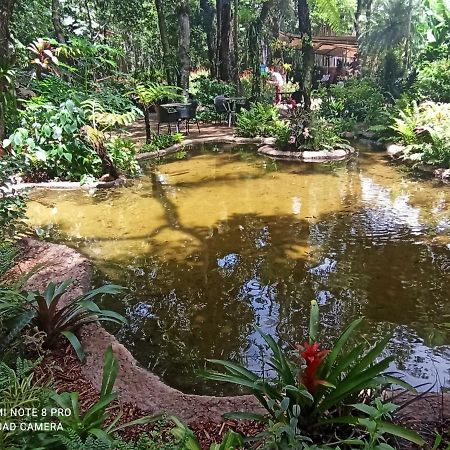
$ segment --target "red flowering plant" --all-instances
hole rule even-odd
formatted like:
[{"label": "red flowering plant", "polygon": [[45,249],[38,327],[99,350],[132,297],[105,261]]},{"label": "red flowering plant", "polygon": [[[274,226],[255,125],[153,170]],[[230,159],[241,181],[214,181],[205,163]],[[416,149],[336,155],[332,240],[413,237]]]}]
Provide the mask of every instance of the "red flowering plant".
[{"label": "red flowering plant", "polygon": [[320,350],[320,343],[316,342],[312,344],[305,343],[301,346],[297,346],[301,357],[306,361],[306,366],[303,371],[299,375],[299,380],[301,384],[303,384],[312,395],[315,393],[318,385],[327,385],[333,387],[325,380],[318,379],[317,373],[319,368],[323,362],[330,350]]},{"label": "red flowering plant", "polygon": [[319,309],[317,302],[312,301],[309,328],[309,341],[300,346],[294,347],[297,358],[293,360],[291,351],[287,351],[269,335],[258,330],[272,353],[267,364],[277,373],[274,379],[263,378],[236,362],[216,360],[208,361],[222,367],[224,372],[209,370],[202,375],[210,380],[232,383],[242,386],[251,392],[258,400],[268,414],[264,415],[249,413],[229,413],[226,417],[264,421],[272,427],[274,423],[297,433],[304,433],[320,426],[323,420],[339,417],[348,414],[351,409],[351,404],[369,400],[383,389],[393,384],[413,390],[411,386],[386,372],[393,358],[381,356],[391,336],[388,336],[369,349],[363,344],[351,345],[351,338],[355,330],[362,323],[363,317],[353,321],[342,333],[338,339],[330,349],[323,349],[318,339]]}]

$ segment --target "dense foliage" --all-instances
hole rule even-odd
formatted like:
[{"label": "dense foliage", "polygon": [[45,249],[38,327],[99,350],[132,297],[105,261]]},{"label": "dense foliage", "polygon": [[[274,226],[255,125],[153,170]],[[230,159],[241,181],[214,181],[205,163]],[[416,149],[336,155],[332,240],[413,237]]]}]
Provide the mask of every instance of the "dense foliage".
[{"label": "dense foliage", "polygon": [[142,146],[140,150],[141,153],[148,152],[153,152],[167,148],[180,143],[183,141],[184,137],[181,133],[172,133],[168,134],[156,134],[152,135],[150,142]]},{"label": "dense foliage", "polygon": [[0,158],[0,241],[2,243],[16,239],[21,232],[21,226],[25,213],[26,206],[25,205],[23,193],[17,191],[15,188],[16,181],[14,177],[16,173],[21,171],[23,167],[20,160],[10,156],[5,156]]},{"label": "dense foliage", "polygon": [[285,121],[281,120],[279,116],[279,110],[274,106],[260,103],[256,103],[248,110],[242,110],[238,117],[236,127],[236,135],[244,137],[251,138],[259,136],[259,137],[274,136],[286,129],[287,125]]},{"label": "dense foliage", "polygon": [[446,167],[450,167],[450,103],[443,103],[425,102],[421,104],[413,103],[409,106],[400,112],[398,117],[394,119],[393,129],[397,138],[406,146],[405,153],[405,157],[414,161],[419,161],[427,163],[436,164]]},{"label": "dense foliage", "polygon": [[[199,101],[198,119],[211,122],[217,116],[213,103],[215,96],[244,96],[249,107],[232,113],[238,137],[271,137],[279,150],[329,150],[346,146],[344,132],[373,131],[376,137],[402,144],[404,159],[450,168],[450,6],[447,0],[246,0],[232,1],[192,0],[135,2],[131,1],[55,0],[51,2],[15,0],[0,3],[0,278],[14,263],[20,254],[19,238],[24,234],[25,193],[16,189],[17,182],[59,180],[88,182],[141,174],[136,152],[153,152],[183,142],[182,134],[155,135],[152,120],[158,104],[195,98]],[[389,336],[371,346],[354,338],[362,319],[354,320],[330,348],[323,348],[318,340],[319,308],[313,301],[309,334],[306,342],[291,349],[260,330],[275,377],[263,377],[232,361],[210,360],[223,370],[208,371],[206,378],[241,385],[259,401],[266,414],[227,414],[231,417],[261,421],[263,429],[251,445],[258,449],[341,450],[346,449],[393,450],[393,435],[422,446],[423,438],[394,424],[396,405],[382,398],[382,390],[393,385],[412,388],[386,372],[393,358],[384,355]],[[22,288],[32,272],[16,283],[0,286],[0,407],[12,408],[24,405],[41,409],[49,405],[70,410],[71,415],[60,419],[65,429],[59,433],[28,433],[0,428],[0,448],[92,450],[201,449],[193,432],[176,417],[144,417],[122,425],[114,387],[119,368],[110,346],[105,353],[99,397],[85,407],[79,392],[57,392],[51,376],[39,377],[38,366],[65,338],[83,360],[79,331],[87,323],[106,321],[120,326],[126,320],[117,313],[100,308],[94,300],[103,294],[120,292],[119,286],[106,285],[78,297],[65,299],[71,282],[49,283],[41,293]],[[315,34],[357,34],[360,66],[336,83],[321,83],[312,43]],[[288,102],[274,107],[275,86],[265,66],[274,66],[286,75],[285,90],[303,95],[299,108]],[[153,432],[142,434],[137,442],[126,442],[118,436],[124,427],[149,423],[156,422]],[[230,450],[248,445],[240,434],[230,431],[210,450]],[[131,125],[145,127],[146,144],[125,131]]]},{"label": "dense foliage", "polygon": [[344,85],[332,85],[327,89],[323,89],[317,94],[321,102],[321,112],[326,119],[347,119],[368,123],[372,122],[385,107],[386,101],[381,88],[372,80],[368,78],[355,78],[347,81]]},{"label": "dense foliage", "polygon": [[420,95],[426,99],[438,102],[450,102],[450,59],[447,58],[423,63],[418,72],[417,80],[415,84],[415,87]]}]

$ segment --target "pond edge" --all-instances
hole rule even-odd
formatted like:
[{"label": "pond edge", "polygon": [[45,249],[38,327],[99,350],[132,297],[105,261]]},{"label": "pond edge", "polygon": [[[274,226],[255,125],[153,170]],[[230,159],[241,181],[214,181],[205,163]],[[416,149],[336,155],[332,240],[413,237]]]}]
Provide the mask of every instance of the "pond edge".
[{"label": "pond edge", "polygon": [[[211,420],[220,421],[224,413],[234,411],[262,412],[255,398],[250,395],[220,397],[186,394],[166,384],[157,376],[150,371],[140,366],[129,350],[98,323],[82,327],[80,337],[86,356],[85,362],[81,364],[83,374],[99,392],[102,380],[103,358],[107,347],[111,345],[120,368],[115,387],[119,394],[120,402],[134,404],[147,413],[151,414],[164,413],[176,415],[188,423]],[[24,274],[37,264],[44,264],[43,268],[31,277],[25,285],[25,289],[43,291],[50,281],[57,283],[69,278],[75,280],[62,301],[66,302],[85,293],[91,288],[93,271],[91,262],[77,251],[63,244],[57,244],[26,237],[23,241],[23,257],[11,270],[9,276]]]},{"label": "pond edge", "polygon": [[[246,138],[234,136],[222,136],[216,137],[212,136],[193,140],[189,139],[162,150],[137,154],[136,161],[142,161],[164,157],[177,152],[183,150],[187,147],[205,143],[240,144],[257,144],[259,147],[257,153],[276,159],[281,159],[308,163],[313,162],[317,163],[343,160],[357,152],[353,147],[345,148],[339,148],[329,151],[308,151],[298,152],[282,151],[275,148],[275,139],[270,137],[266,138],[259,137],[253,138]],[[85,190],[106,189],[114,188],[126,185],[131,180],[125,177],[121,177],[112,181],[100,181],[92,183],[81,184],[80,182],[54,181],[31,183],[17,182],[10,187],[16,191],[35,188],[41,189],[62,190],[74,190],[81,189]]]},{"label": "pond edge", "polygon": [[[86,361],[80,364],[84,378],[91,383],[99,393],[102,380],[102,369],[104,353],[110,344],[120,367],[115,387],[119,395],[119,402],[123,404],[134,404],[146,414],[157,414],[162,413],[175,414],[189,424],[211,421],[222,422],[224,413],[232,411],[243,411],[265,413],[252,395],[245,395],[230,397],[205,396],[186,394],[165,384],[158,376],[140,366],[129,350],[99,324],[90,324],[81,330],[81,339],[86,355]],[[62,300],[66,302],[88,291],[92,284],[92,263],[77,251],[63,244],[56,244],[25,237],[22,242],[23,246],[23,256],[9,272],[7,277],[18,277],[29,271],[38,263],[46,264],[41,270],[29,278],[25,286],[26,289],[43,291],[50,281],[58,283],[70,277],[75,281]],[[401,406],[401,413],[396,416],[398,422],[414,429],[434,425],[450,417],[450,394],[429,392],[417,394],[405,392],[395,399]],[[386,398],[397,397],[398,391],[386,391]]]}]

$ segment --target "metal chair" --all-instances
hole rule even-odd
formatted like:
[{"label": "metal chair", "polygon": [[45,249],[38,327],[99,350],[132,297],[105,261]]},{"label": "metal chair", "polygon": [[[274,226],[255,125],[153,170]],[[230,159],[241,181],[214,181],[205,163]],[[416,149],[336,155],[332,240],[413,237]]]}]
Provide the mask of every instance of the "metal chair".
[{"label": "metal chair", "polygon": [[201,133],[198,120],[196,116],[196,112],[198,107],[198,102],[193,102],[185,107],[178,108],[179,114],[179,121],[185,123],[186,133],[189,134],[190,132],[190,123],[192,122],[196,124],[198,129],[198,132]]},{"label": "metal chair", "polygon": [[165,107],[161,105],[156,105],[156,116],[158,124],[157,132],[160,134],[160,128],[161,124],[166,124],[168,127],[168,132],[171,133],[172,131],[172,124],[175,124],[177,133],[179,130],[179,125],[180,113],[176,108],[172,107]]},{"label": "metal chair", "polygon": [[230,107],[229,103],[223,95],[219,95],[214,98],[214,104],[216,115],[217,120],[220,125],[223,121],[221,120],[226,120],[228,122]]}]

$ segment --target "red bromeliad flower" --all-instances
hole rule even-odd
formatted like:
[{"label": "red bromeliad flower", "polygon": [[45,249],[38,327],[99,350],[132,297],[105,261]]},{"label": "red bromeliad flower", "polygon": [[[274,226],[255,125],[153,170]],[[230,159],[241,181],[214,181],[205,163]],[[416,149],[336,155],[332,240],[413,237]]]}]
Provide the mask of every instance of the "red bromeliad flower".
[{"label": "red bromeliad flower", "polygon": [[302,347],[299,347],[299,350],[304,350],[300,352],[300,354],[306,362],[306,367],[299,376],[301,382],[311,394],[315,393],[317,386],[326,383],[325,381],[317,378],[317,373],[318,369],[329,352],[331,350],[320,350],[320,343],[309,344],[305,342]]}]

